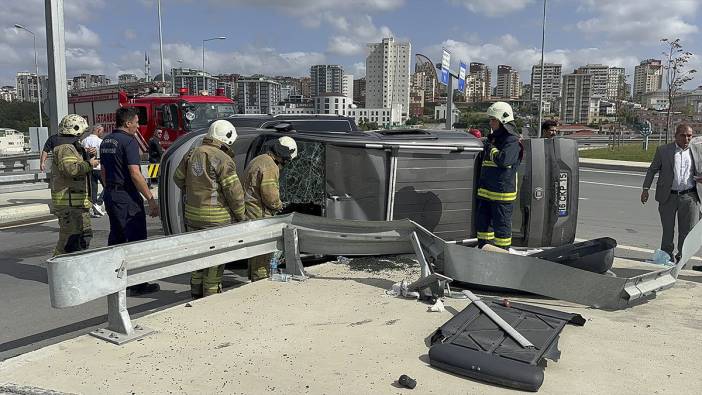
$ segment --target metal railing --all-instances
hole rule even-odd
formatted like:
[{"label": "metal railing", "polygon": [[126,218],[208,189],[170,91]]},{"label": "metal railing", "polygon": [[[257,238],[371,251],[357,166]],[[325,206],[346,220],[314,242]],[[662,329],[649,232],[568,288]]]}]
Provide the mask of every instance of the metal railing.
[{"label": "metal railing", "polygon": [[[300,280],[306,277],[300,258],[300,253],[329,255],[389,255],[414,253],[421,265],[423,277],[430,274],[429,261],[439,271],[462,282],[493,287],[505,287],[601,308],[620,309],[652,295],[675,284],[679,267],[671,267],[629,278],[619,278],[587,271],[532,257],[509,256],[520,261],[505,259],[506,255],[460,246],[443,240],[410,220],[390,221],[367,221],[335,220],[295,213],[288,215],[246,222],[222,227],[58,256],[48,260],[48,277],[52,307],[60,308],[75,306],[104,297],[108,300],[108,328],[95,330],[92,335],[117,344],[133,340],[153,331],[147,328],[132,325],[126,306],[126,287],[144,282],[153,281],[279,250],[284,250],[287,272]],[[702,236],[702,229],[698,225],[690,234],[700,238],[692,244],[699,247]]]}]

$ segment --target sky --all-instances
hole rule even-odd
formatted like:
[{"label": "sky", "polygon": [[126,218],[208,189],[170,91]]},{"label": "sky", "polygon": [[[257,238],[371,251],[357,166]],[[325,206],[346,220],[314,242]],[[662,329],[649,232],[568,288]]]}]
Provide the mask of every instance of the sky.
[{"label": "sky", "polygon": [[[309,66],[316,64],[339,64],[357,79],[365,74],[366,44],[392,36],[397,40],[412,42],[412,53],[421,53],[439,63],[442,47],[451,50],[452,69],[457,69],[459,61],[487,63],[493,70],[493,85],[498,64],[508,64],[519,70],[524,83],[529,83],[531,66],[540,62],[543,0],[162,0],[164,65],[167,72],[172,67],[200,68],[202,64],[202,39],[226,35],[227,39],[206,42],[206,68],[207,72],[301,76],[309,75]],[[702,0],[548,0],[546,31],[545,62],[561,63],[565,74],[586,63],[599,63],[626,68],[631,83],[635,67],[642,59],[661,58],[661,38],[680,38],[685,50],[694,53],[689,68],[699,69],[700,73],[686,87],[702,86],[702,41],[697,39],[700,33]],[[114,79],[118,74],[129,73],[144,76],[144,52],[150,55],[152,76],[160,71],[156,0],[65,0],[65,36],[67,52],[67,73],[69,77],[82,73],[105,74]],[[40,74],[47,74],[44,0],[2,0],[0,18],[0,85],[14,85],[16,71],[34,71],[32,35],[13,27],[16,22],[37,33]]]}]

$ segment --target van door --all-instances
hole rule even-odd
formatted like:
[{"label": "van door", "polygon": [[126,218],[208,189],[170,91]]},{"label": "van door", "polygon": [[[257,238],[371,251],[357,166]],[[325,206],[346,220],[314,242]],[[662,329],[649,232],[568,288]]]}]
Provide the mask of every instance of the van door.
[{"label": "van door", "polygon": [[338,146],[327,144],[325,156],[325,213],[327,218],[342,219],[369,220],[385,220],[388,184],[387,164],[391,153],[381,148],[368,148],[364,146]]}]

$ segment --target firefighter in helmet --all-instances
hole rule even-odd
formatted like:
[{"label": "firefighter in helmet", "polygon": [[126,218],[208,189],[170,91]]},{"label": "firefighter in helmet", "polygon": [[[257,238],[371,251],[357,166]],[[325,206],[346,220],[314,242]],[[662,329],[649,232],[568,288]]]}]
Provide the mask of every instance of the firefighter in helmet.
[{"label": "firefighter in helmet", "polygon": [[[259,219],[273,216],[283,207],[280,199],[279,186],[280,169],[287,163],[297,157],[297,143],[290,137],[284,136],[268,142],[266,152],[254,158],[245,169],[243,182],[245,194],[246,215],[248,219]],[[270,254],[267,254],[249,259],[249,278],[254,282],[268,277]]]},{"label": "firefighter in helmet", "polygon": [[[183,158],[174,174],[174,182],[185,193],[185,223],[188,231],[210,228],[245,220],[244,193],[236,169],[235,162],[228,153],[237,137],[236,129],[229,121],[219,120],[212,123],[200,146],[193,149]],[[224,264],[193,272],[191,276],[191,293],[194,298],[202,297],[221,292],[221,283]]]},{"label": "firefighter in helmet", "polygon": [[513,204],[517,197],[517,171],[522,155],[522,150],[519,133],[515,124],[511,106],[504,102],[496,102],[488,108],[487,113],[492,132],[487,138],[484,149],[477,196],[477,217],[476,224],[480,248],[488,242],[507,250],[512,244],[511,232]]},{"label": "firefighter in helmet", "polygon": [[54,163],[52,167],[51,182],[52,209],[59,222],[59,238],[54,252],[54,256],[66,253],[80,251],[88,248],[93,235],[89,210],[91,206],[89,176],[99,162],[94,158],[89,158],[78,140],[88,127],[87,121],[81,115],[69,114],[62,119],[59,125],[60,136],[53,150]]}]

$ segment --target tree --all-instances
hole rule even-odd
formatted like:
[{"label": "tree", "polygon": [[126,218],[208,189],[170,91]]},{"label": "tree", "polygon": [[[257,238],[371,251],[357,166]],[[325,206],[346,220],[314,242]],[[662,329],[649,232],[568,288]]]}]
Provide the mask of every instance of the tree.
[{"label": "tree", "polygon": [[[37,108],[37,103],[25,102],[7,102],[3,100],[0,100],[0,128],[8,128],[16,130],[27,135],[29,127],[37,126],[39,125]],[[42,115],[44,126],[49,123],[48,117]]]},{"label": "tree", "polygon": [[697,71],[693,69],[683,70],[693,54],[683,49],[679,38],[673,39],[664,38],[660,40],[666,48],[662,53],[665,58],[665,64],[663,67],[666,72],[666,79],[668,99],[666,130],[666,143],[670,142],[670,132],[672,128],[672,111],[673,99],[680,91],[685,83],[691,80],[693,75]]}]

